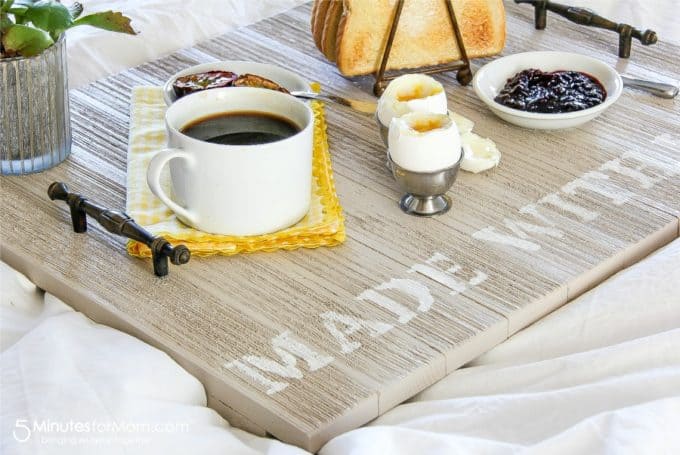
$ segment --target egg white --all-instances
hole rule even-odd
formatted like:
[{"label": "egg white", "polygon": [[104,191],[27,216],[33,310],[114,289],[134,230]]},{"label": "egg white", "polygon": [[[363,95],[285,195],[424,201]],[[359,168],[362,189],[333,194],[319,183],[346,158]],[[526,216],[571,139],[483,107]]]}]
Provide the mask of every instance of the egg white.
[{"label": "egg white", "polygon": [[[413,112],[399,117],[394,117],[389,125],[388,144],[390,157],[396,164],[405,169],[416,172],[435,172],[453,165],[461,158],[461,141],[457,126],[447,115],[431,113]],[[424,122],[438,125],[432,129],[422,132],[417,130],[418,125]]]},{"label": "egg white", "polygon": [[[377,110],[378,118],[383,125],[388,126],[394,117],[399,117],[410,112],[429,112],[441,114],[447,114],[447,99],[442,85],[432,77],[421,74],[406,74],[392,80],[385,90],[379,100]],[[424,96],[402,101],[398,99],[406,94],[412,95],[420,92]]]},{"label": "egg white", "polygon": [[449,116],[456,124],[461,135],[471,132],[474,127],[474,122],[471,120],[457,113],[450,111],[448,111]]},{"label": "egg white", "polygon": [[471,132],[461,134],[461,139],[463,151],[463,158],[461,164],[461,169],[468,172],[477,173],[490,169],[498,165],[501,158],[501,154],[496,145],[491,139],[483,138],[476,134]]}]

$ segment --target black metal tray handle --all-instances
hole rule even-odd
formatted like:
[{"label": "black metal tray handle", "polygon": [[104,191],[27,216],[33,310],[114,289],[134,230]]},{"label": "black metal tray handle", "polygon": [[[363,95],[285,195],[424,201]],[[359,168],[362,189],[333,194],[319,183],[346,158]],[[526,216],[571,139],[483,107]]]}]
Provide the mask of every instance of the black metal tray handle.
[{"label": "black metal tray handle", "polygon": [[87,214],[97,221],[108,231],[143,243],[149,247],[152,252],[153,266],[155,275],[160,277],[168,275],[168,258],[175,265],[187,264],[191,256],[189,249],[183,245],[172,246],[169,242],[162,237],[153,235],[137,224],[131,217],[124,213],[104,208],[90,201],[79,194],[69,192],[68,186],[62,182],[54,182],[49,186],[48,195],[51,200],[61,200],[66,202],[70,209],[71,219],[73,228],[76,233],[83,233],[87,231]]},{"label": "black metal tray handle", "polygon": [[553,12],[575,23],[582,25],[595,27],[613,31],[619,34],[619,57],[624,58],[630,58],[632,43],[632,38],[636,38],[644,45],[651,45],[657,43],[658,39],[656,32],[649,30],[642,32],[628,24],[616,23],[596,14],[596,13],[589,9],[564,5],[545,0],[513,0],[518,4],[529,4],[535,7],[535,28],[541,30],[546,29],[546,21],[547,11]]}]

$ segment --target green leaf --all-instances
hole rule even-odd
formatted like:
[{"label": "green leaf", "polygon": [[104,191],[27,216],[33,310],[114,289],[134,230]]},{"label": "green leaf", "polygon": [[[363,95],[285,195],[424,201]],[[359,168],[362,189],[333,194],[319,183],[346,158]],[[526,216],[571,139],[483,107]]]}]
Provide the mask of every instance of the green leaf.
[{"label": "green leaf", "polygon": [[28,10],[28,6],[20,5],[14,5],[14,6],[10,8],[8,12],[16,16],[23,16],[26,12]]},{"label": "green leaf", "polygon": [[13,22],[11,21],[6,13],[2,12],[1,14],[0,12],[0,36],[3,34],[6,29],[13,25]]},{"label": "green leaf", "polygon": [[73,26],[84,25],[88,25],[102,29],[117,32],[135,35],[138,34],[132,28],[130,24],[130,19],[119,12],[107,11],[105,12],[96,13],[81,17],[73,22]]},{"label": "green leaf", "polygon": [[13,4],[13,8],[27,9],[29,7],[35,4],[35,3],[40,0],[14,0]]},{"label": "green leaf", "polygon": [[16,16],[22,16],[25,14],[29,7],[36,3],[36,0],[15,0],[9,9],[9,13],[13,14]]},{"label": "green leaf", "polygon": [[4,12],[7,12],[12,6],[14,2],[14,0],[6,0],[2,1],[0,0],[0,6],[1,6],[0,10]]},{"label": "green leaf", "polygon": [[54,0],[41,0],[29,6],[25,14],[25,18],[31,22],[35,26],[48,32],[55,41],[64,31],[72,26],[73,20],[69,11],[65,6]]},{"label": "green leaf", "polygon": [[48,34],[41,30],[23,25],[13,25],[5,31],[2,37],[2,43],[6,56],[18,56],[31,57],[39,54],[55,43]]},{"label": "green leaf", "polygon": [[72,19],[76,19],[82,14],[83,10],[83,6],[80,2],[76,2],[74,3],[68,7],[68,9],[71,15]]}]

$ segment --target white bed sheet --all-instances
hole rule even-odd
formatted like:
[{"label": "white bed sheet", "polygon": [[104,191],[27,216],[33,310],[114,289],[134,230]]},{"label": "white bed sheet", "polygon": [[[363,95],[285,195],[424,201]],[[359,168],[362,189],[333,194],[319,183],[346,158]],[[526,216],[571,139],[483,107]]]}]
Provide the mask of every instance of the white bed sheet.
[{"label": "white bed sheet", "polygon": [[[501,345],[365,427],[337,437],[321,449],[323,454],[506,453],[680,453],[680,316],[680,241],[676,241],[649,259],[621,273],[594,290],[509,339]],[[0,262],[0,347],[1,453],[136,454],[218,454],[263,453],[274,455],[306,453],[291,446],[234,429],[206,405],[204,387],[163,353],[127,335],[93,323],[53,297],[43,293]],[[70,83],[75,87],[302,3],[298,0],[229,1],[189,0],[146,1],[136,0],[95,0],[86,2],[87,10],[118,9],[130,14],[142,35],[131,37],[87,29],[73,30],[69,36]],[[680,43],[679,31],[658,22],[672,16],[659,14],[658,10],[677,11],[679,1],[602,0],[582,3],[614,16],[614,6],[621,19],[665,31],[661,36]],[[114,423],[125,425],[125,431],[111,431]],[[30,437],[25,426],[33,427]]]},{"label": "white bed sheet", "polygon": [[[77,88],[103,77],[163,56],[175,51],[228,32],[239,26],[244,26],[303,4],[308,0],[85,0],[80,2],[85,5],[85,13],[110,10],[120,11],[132,18],[133,28],[140,33],[135,36],[111,33],[88,27],[78,27],[69,31],[67,38],[70,88]],[[71,4],[74,0],[65,0],[64,4]]]}]

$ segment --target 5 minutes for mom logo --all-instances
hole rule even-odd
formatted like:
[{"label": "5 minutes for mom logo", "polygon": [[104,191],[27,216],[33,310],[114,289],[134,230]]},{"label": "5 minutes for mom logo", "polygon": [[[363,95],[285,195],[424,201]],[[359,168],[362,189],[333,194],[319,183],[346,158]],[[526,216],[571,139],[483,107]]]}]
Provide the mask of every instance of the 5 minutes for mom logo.
[{"label": "5 minutes for mom logo", "polygon": [[17,419],[15,424],[15,428],[13,431],[13,436],[15,440],[22,443],[27,441],[30,439],[32,432],[27,419]]},{"label": "5 minutes for mom logo", "polygon": [[[109,436],[140,435],[155,433],[187,433],[189,429],[189,424],[185,422],[133,422],[117,421],[107,422],[94,420],[88,421],[56,421],[48,419],[40,420],[16,419],[12,433],[15,440],[20,443],[27,442],[35,434],[39,434],[43,437],[48,436],[61,438],[71,436],[85,436],[84,434],[90,433],[92,437],[97,438]],[[99,437],[93,434],[101,435]]]}]

